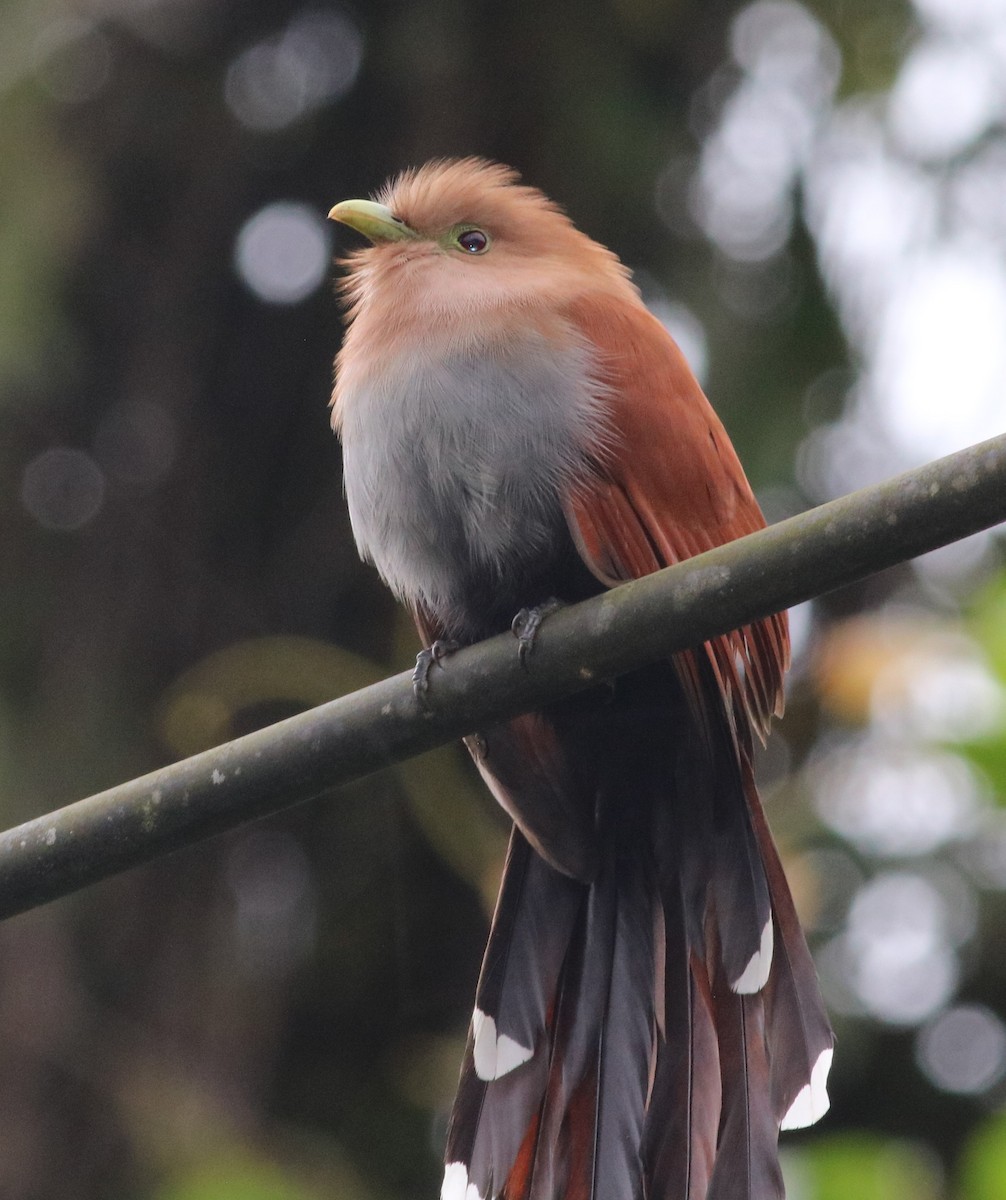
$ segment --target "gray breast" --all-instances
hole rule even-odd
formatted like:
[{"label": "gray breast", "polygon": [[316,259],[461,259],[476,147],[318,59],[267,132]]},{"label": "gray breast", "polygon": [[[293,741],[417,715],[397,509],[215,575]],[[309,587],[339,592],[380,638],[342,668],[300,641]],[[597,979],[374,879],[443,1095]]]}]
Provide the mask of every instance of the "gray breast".
[{"label": "gray breast", "polygon": [[361,554],[374,562],[386,582],[401,596],[439,612],[452,604],[473,573],[504,574],[516,557],[538,554],[553,531],[561,492],[584,462],[586,448],[601,426],[600,393],[586,349],[577,343],[559,354],[547,339],[534,337],[509,356],[468,353],[433,362],[419,357],[385,369],[376,380],[344,397],[343,428],[345,486],[353,530]]}]

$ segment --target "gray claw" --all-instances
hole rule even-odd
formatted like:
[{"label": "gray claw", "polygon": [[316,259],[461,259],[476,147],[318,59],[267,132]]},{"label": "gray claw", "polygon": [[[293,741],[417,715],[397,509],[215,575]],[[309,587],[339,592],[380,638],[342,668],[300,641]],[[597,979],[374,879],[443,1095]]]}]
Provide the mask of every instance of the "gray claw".
[{"label": "gray claw", "polygon": [[545,618],[563,606],[561,601],[551,598],[537,606],[522,608],[514,617],[511,628],[518,641],[518,655],[520,663],[526,667],[528,658],[533,649],[540,628]]},{"label": "gray claw", "polygon": [[451,653],[458,648],[456,643],[447,639],[437,639],[431,646],[420,651],[417,657],[412,679],[414,694],[421,703],[426,703],[430,687],[430,673],[434,665],[439,665]]}]

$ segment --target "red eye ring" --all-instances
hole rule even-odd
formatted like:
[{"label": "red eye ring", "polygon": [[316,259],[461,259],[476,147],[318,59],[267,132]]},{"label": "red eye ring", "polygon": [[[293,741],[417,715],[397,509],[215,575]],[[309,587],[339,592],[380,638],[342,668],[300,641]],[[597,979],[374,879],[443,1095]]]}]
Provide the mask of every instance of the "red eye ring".
[{"label": "red eye ring", "polygon": [[486,234],[477,229],[469,229],[459,234],[457,238],[458,245],[469,254],[475,255],[483,253],[488,247],[489,240]]}]

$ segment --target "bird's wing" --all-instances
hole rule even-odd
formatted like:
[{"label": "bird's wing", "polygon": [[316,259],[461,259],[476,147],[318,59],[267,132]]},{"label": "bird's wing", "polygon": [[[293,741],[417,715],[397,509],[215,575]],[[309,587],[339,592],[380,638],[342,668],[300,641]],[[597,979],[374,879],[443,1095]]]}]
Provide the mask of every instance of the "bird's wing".
[{"label": "bird's wing", "polygon": [[[599,385],[610,412],[611,435],[594,473],[582,480],[566,501],[567,518],[582,557],[598,578],[610,585],[647,574],[764,527],[764,519],[727,435],[673,339],[643,306],[630,306],[601,296],[576,303],[570,313],[572,323],[598,356]],[[730,719],[737,718],[762,737],[773,714],[782,709],[782,679],[790,657],[786,614],[778,614],[714,640],[708,647],[709,659],[723,693],[730,701]],[[698,685],[695,679],[683,681],[690,692]],[[692,672],[685,659],[679,668]]]}]

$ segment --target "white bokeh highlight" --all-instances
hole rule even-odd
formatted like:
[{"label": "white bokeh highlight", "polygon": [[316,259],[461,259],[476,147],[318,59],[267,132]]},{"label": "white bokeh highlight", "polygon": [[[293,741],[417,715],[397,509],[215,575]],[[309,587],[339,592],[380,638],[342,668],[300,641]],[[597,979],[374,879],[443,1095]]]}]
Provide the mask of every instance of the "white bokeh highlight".
[{"label": "white bokeh highlight", "polygon": [[846,932],[833,942],[822,972],[830,1000],[833,994],[827,985],[837,969],[846,988],[850,989],[862,1011],[890,1024],[910,1026],[920,1024],[945,1004],[954,993],[959,979],[959,964],[948,934],[950,920],[946,902],[937,887],[924,876],[909,872],[882,872],[861,889],[851,905]]},{"label": "white bokeh highlight", "polygon": [[282,200],[268,205],[249,218],[239,232],[235,249],[235,268],[240,279],[260,299],[269,304],[288,305],[299,303],[315,291],[326,277],[331,253],[329,233],[320,215],[306,205]]},{"label": "white bokeh highlight", "polygon": [[728,89],[721,70],[702,93],[712,113],[690,187],[690,217],[730,262],[775,262],[785,254],[799,194],[825,281],[860,369],[850,388],[846,414],[827,431],[812,430],[802,460],[801,483],[816,500],[832,497],[1006,430],[1006,7],[1003,0],[916,0],[919,25],[887,95],[837,95],[841,52],[823,23],[797,0],[756,0],[734,18],[730,47],[739,74]]},{"label": "white bokeh highlight", "polygon": [[1001,113],[1002,84],[993,58],[979,44],[941,39],[924,40],[907,54],[889,98],[888,122],[895,138],[906,152],[921,159],[938,161],[957,155],[978,139]]},{"label": "white bokeh highlight", "polygon": [[364,42],[360,31],[348,14],[336,10],[304,12],[280,33],[249,46],[232,61],[225,78],[224,96],[227,106],[240,123],[252,132],[266,133],[280,131],[345,95],[355,83],[362,62]]},{"label": "white bokeh highlight", "polygon": [[1006,7],[1001,0],[913,0],[914,7],[925,22],[945,33],[953,35],[989,35],[1006,28]]},{"label": "white bokeh highlight", "polygon": [[689,197],[692,219],[729,258],[743,262],[760,262],[778,253],[789,239],[794,213],[793,189],[814,143],[819,116],[826,110],[837,83],[841,59],[830,35],[802,6],[789,0],[759,0],[741,12],[733,24],[731,43],[734,56],[743,73],[738,87],[725,101],[717,127],[705,141]]},{"label": "white bokeh highlight", "polygon": [[871,370],[870,401],[875,405],[891,439],[915,460],[926,460],[1006,431],[1006,263],[994,245],[975,243],[945,243],[904,266],[890,290],[880,317],[877,347]]},{"label": "white bokeh highlight", "polygon": [[980,1004],[959,1004],[937,1015],[918,1034],[916,1044],[916,1059],[923,1072],[936,1087],[948,1092],[965,1095],[978,1095],[988,1091],[1006,1075],[1006,1027],[998,1016]]},{"label": "white bokeh highlight", "polygon": [[820,756],[808,770],[814,805],[823,823],[864,853],[887,857],[913,857],[931,853],[947,844],[964,838],[975,828],[981,808],[981,793],[968,765],[961,759],[947,752],[921,750],[917,745],[906,745],[867,735]]}]

